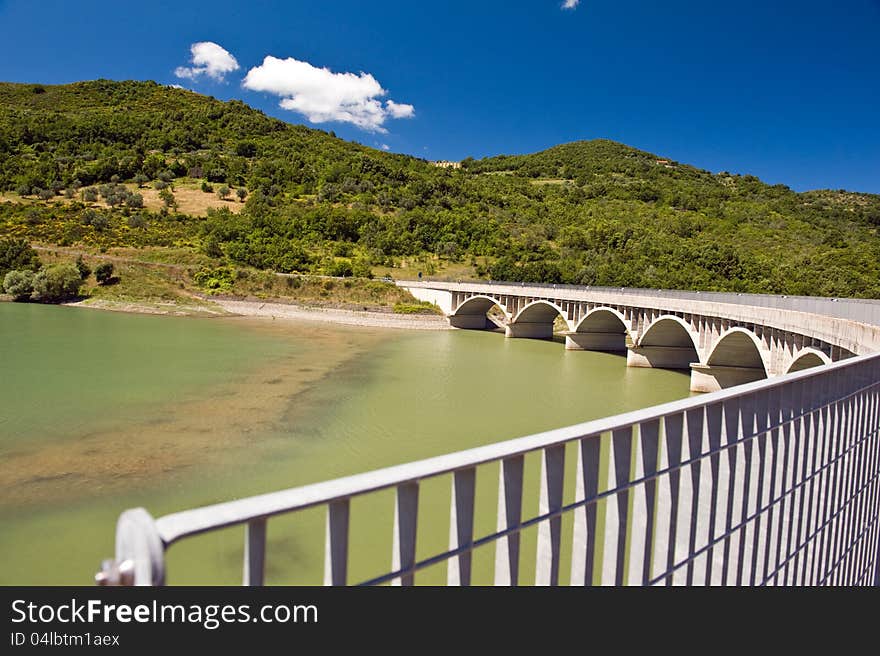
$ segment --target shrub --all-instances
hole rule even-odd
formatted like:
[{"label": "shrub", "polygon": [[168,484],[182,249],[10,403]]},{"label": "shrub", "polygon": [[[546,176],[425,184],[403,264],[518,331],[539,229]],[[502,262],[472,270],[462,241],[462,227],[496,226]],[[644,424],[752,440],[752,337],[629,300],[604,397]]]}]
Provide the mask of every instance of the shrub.
[{"label": "shrub", "polygon": [[114,265],[110,262],[102,262],[95,268],[95,276],[98,283],[102,285],[106,285],[112,279],[114,271]]},{"label": "shrub", "polygon": [[244,202],[248,194],[247,190],[243,187],[238,187],[236,191],[236,193],[238,197],[241,202]]},{"label": "shrub", "polygon": [[127,225],[131,228],[146,228],[148,224],[147,217],[140,213],[135,213],[128,217],[127,221]]},{"label": "shrub", "polygon": [[34,289],[34,275],[32,271],[28,270],[14,270],[8,272],[4,278],[3,283],[3,288],[7,294],[12,295],[16,301],[23,301],[29,299]]},{"label": "shrub", "polygon": [[212,185],[208,182],[207,181],[203,181],[201,185],[201,190],[206,193],[213,193],[214,189]]},{"label": "shrub", "polygon": [[34,276],[34,289],[40,301],[49,302],[59,302],[76,296],[82,283],[80,274],[75,265],[69,264],[56,264],[43,269]]},{"label": "shrub", "polygon": [[82,280],[84,280],[90,276],[92,272],[90,267],[86,264],[81,255],[76,259],[75,265],[79,273]]},{"label": "shrub", "polygon": [[219,267],[215,268],[202,268],[192,276],[195,283],[206,290],[210,293],[219,293],[230,292],[235,278],[235,271],[230,267]]},{"label": "shrub", "polygon": [[35,272],[40,268],[41,264],[36,252],[32,249],[27,241],[23,239],[0,239],[0,276],[4,276],[8,271],[15,270],[29,270]]},{"label": "shrub", "polygon": [[353,270],[351,262],[345,259],[335,261],[327,267],[327,275],[335,277],[349,277],[353,275]]},{"label": "shrub", "polygon": [[230,196],[231,190],[227,185],[223,185],[218,189],[217,194],[220,199],[224,200]]}]

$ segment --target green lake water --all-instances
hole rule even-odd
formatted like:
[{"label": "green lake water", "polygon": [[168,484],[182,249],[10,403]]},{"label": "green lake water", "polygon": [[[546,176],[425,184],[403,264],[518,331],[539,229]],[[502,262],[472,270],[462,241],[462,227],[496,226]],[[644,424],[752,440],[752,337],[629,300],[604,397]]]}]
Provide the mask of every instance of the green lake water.
[{"label": "green lake water", "polygon": [[[125,508],[143,506],[155,515],[323,480],[538,432],[688,396],[688,377],[678,372],[627,368],[623,356],[565,350],[559,342],[506,339],[498,333],[467,331],[407,331],[351,328],[320,323],[229,318],[213,319],[142,316],[63,307],[0,303],[0,578],[3,585],[89,584],[101,559],[112,556],[115,520]],[[319,509],[269,520],[266,582],[292,584],[322,582],[324,515]],[[168,582],[194,584],[237,583],[241,575],[243,528],[237,527],[177,543],[168,551]],[[350,581],[355,582],[379,573],[390,564],[393,510],[390,492],[352,501]],[[439,477],[421,485],[418,542],[419,559],[443,550],[448,540],[449,477]],[[498,466],[478,468],[476,534],[494,529]],[[527,457],[524,512],[537,507],[538,460]],[[483,548],[475,553],[474,583],[491,583],[492,550]],[[524,533],[522,582],[532,578],[535,531]],[[419,572],[417,583],[445,582],[445,565]],[[566,499],[573,494],[574,457],[570,451],[566,464]],[[570,521],[563,524],[563,543],[570,538]]]}]

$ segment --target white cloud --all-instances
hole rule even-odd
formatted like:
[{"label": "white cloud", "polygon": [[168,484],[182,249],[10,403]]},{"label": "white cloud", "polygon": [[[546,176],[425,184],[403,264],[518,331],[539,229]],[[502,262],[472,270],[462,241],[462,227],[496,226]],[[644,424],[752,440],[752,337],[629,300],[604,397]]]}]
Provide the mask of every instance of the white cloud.
[{"label": "white cloud", "polygon": [[385,143],[381,144],[381,149],[385,151],[386,151],[390,150],[390,146],[387,144],[383,144]]},{"label": "white cloud", "polygon": [[171,88],[183,90],[186,89],[182,86],[177,84],[169,84],[168,87]]},{"label": "white cloud", "polygon": [[190,46],[192,67],[178,67],[175,71],[175,75],[180,78],[195,79],[203,74],[217,81],[223,81],[226,74],[241,68],[234,56],[218,44],[211,42],[198,42]]},{"label": "white cloud", "polygon": [[415,115],[415,111],[414,106],[410,104],[397,103],[389,99],[386,103],[386,110],[392,118],[409,118]]},{"label": "white cloud", "polygon": [[307,62],[291,58],[281,59],[266,55],[262,64],[249,70],[243,82],[244,87],[251,90],[271,93],[281,97],[279,105],[283,108],[300,113],[313,123],[321,123],[334,121],[351,123],[362,129],[375,132],[388,132],[382,127],[387,118],[408,118],[414,115],[414,106],[407,104],[397,103],[390,99],[383,104],[380,98],[388,93],[370,73],[335,73],[326,68],[318,68]]},{"label": "white cloud", "polygon": [[580,0],[565,0],[561,8],[567,10],[574,9],[579,5]]}]

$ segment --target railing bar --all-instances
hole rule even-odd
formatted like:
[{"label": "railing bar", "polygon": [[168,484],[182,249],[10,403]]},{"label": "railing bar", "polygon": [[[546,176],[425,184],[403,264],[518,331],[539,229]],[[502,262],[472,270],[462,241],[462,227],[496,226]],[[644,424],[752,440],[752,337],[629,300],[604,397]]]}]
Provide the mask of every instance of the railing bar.
[{"label": "railing bar", "polygon": [[[835,456],[833,468],[831,470],[831,503],[829,508],[830,516],[835,516],[840,502],[840,484],[841,474],[840,459]],[[832,404],[832,432],[835,437],[835,455],[840,454],[842,458],[846,452],[843,448],[841,410],[839,401]],[[836,555],[834,549],[835,525],[833,521],[828,527],[824,543],[823,566],[821,571],[823,575],[829,571]],[[835,388],[841,385],[840,377],[835,375]]]},{"label": "railing bar", "polygon": [[[818,522],[818,517],[813,508],[818,508],[818,496],[820,491],[815,479],[815,474],[820,461],[819,455],[823,448],[824,443],[820,427],[820,413],[813,411],[810,416],[810,438],[812,446],[812,457],[810,465],[810,480],[806,517],[805,531],[808,535]],[[812,580],[813,565],[816,557],[816,544],[812,544],[807,557],[804,558],[801,579],[803,585],[808,585]],[[814,381],[811,390],[813,396],[821,393],[821,384]]]},{"label": "railing bar", "polygon": [[722,420],[722,403],[707,405],[704,427],[704,439],[708,440],[711,455],[709,456],[711,480],[711,485],[708,527],[708,543],[714,546],[708,550],[704,583],[711,586],[712,582],[713,559],[718,505],[720,466]]},{"label": "railing bar", "polygon": [[[839,563],[845,544],[842,539],[846,526],[845,521],[848,508],[848,496],[851,480],[849,471],[852,460],[852,456],[847,448],[847,455],[841,463],[841,513],[835,524],[834,551],[835,563]],[[851,434],[851,423],[852,411],[850,399],[846,399],[843,403],[843,409],[841,431],[847,445]],[[835,565],[831,571],[837,571]]]},{"label": "railing bar", "polygon": [[325,567],[324,584],[331,586],[346,586],[347,579],[350,503],[349,499],[341,499],[328,504],[327,511],[325,553]]},{"label": "railing bar", "polygon": [[[873,584],[880,587],[880,546],[880,521],[875,526],[873,539],[865,545],[862,563],[868,567],[872,566],[876,568],[877,577]],[[866,521],[872,513],[875,518],[880,519],[880,481],[874,487],[868,499],[862,521]],[[880,471],[880,439],[875,437],[869,449],[869,469],[868,473]],[[880,394],[874,392],[870,397],[868,420],[868,426],[880,422]]]},{"label": "railing bar", "polygon": [[[780,489],[783,493],[780,500],[778,517],[776,528],[777,532],[775,546],[774,571],[777,571],[782,558],[786,511],[786,503],[789,490],[786,484],[788,480],[789,466],[789,460],[791,449],[790,439],[789,422],[785,420],[780,430],[780,437],[782,453]],[[781,389],[782,398],[781,411],[784,416],[787,411],[787,407],[789,403],[787,396],[790,392],[790,387]],[[774,577],[773,582],[777,584],[777,577]],[[792,486],[791,490],[796,489]]]},{"label": "railing bar", "polygon": [[[835,431],[835,414],[830,404],[822,407],[823,431],[825,441],[823,461],[837,454],[839,442],[838,435]],[[831,468],[826,470],[823,466],[821,487],[822,493],[822,506],[817,523],[829,517],[829,513],[833,511],[833,479],[834,473]],[[829,539],[828,532],[824,530],[818,543],[818,552],[814,561],[813,574],[811,584],[814,585],[825,570],[827,564],[826,559]],[[827,398],[833,397],[836,386],[836,377],[830,376],[823,379]]]},{"label": "railing bar", "polygon": [[[537,547],[535,584],[541,586],[556,586],[559,582],[559,576],[561,537],[561,514],[539,525]],[[539,507],[539,513],[546,514],[562,508],[563,499],[564,467],[565,445],[544,449],[542,461]]]},{"label": "railing bar", "polygon": [[[723,543],[721,583],[726,584],[728,580],[730,561],[731,538],[730,530],[733,521],[734,507],[736,502],[737,464],[738,451],[735,446],[727,451],[727,476],[726,493],[727,499],[725,521],[725,539]],[[723,403],[723,414],[724,430],[726,441],[739,442],[740,414],[741,410],[739,406],[734,407],[734,402]]]},{"label": "railing bar", "polygon": [[266,540],[266,526],[267,522],[265,518],[259,518],[247,522],[245,529],[245,539],[243,585],[248,586],[264,586],[264,581]]},{"label": "railing bar", "polygon": [[[751,440],[743,444],[743,458],[744,462],[740,522],[748,516],[752,482],[753,454],[754,445]],[[756,419],[753,402],[751,398],[740,405],[739,412],[740,421],[739,426],[740,433],[756,432]],[[748,536],[748,531],[744,531],[739,537],[739,546],[737,556],[737,569],[735,582],[737,586],[742,586],[746,556],[746,549],[749,543]],[[756,532],[756,527],[752,526],[752,532]],[[745,427],[748,422],[748,431]]]},{"label": "railing bar", "polygon": [[[765,473],[768,463],[767,455],[769,435],[763,432],[762,437],[758,442],[758,468],[757,497],[755,503],[756,510],[762,506],[765,488]],[[749,585],[754,585],[759,564],[763,564],[762,554],[769,547],[761,541],[761,519],[760,515],[754,524],[751,565],[749,576]],[[760,428],[769,420],[767,399],[765,397],[759,400],[755,414],[755,421],[760,433]],[[763,549],[759,548],[763,545]]]},{"label": "railing bar", "polygon": [[472,556],[472,549],[468,548],[471,544],[473,539],[476,467],[455,472],[453,476],[450,516],[450,549],[466,548],[457,558],[448,559],[447,583],[451,586],[469,586],[471,582]]},{"label": "railing bar", "polygon": [[[777,484],[780,472],[779,468],[781,464],[780,449],[780,429],[770,429],[769,438],[772,445],[771,474],[769,486],[769,499],[773,500],[777,492]],[[771,500],[769,507],[765,537],[765,543],[763,569],[764,575],[770,570],[771,555],[775,550],[776,543],[774,530],[775,526],[774,519],[775,511],[775,505]],[[781,402],[780,392],[777,388],[770,393],[768,417],[778,415]],[[777,516],[775,521],[780,521]]]},{"label": "railing bar", "polygon": [[[872,491],[860,498],[858,524],[862,525],[866,522],[871,511],[877,505]],[[863,399],[863,416],[860,431],[867,431],[873,420],[874,411],[873,410],[874,400],[872,395],[866,395]],[[862,446],[864,465],[859,477],[863,478],[871,472],[875,458],[875,443]],[[868,551],[870,547],[863,542],[858,555],[857,566],[863,567],[868,557]],[[855,571],[852,576],[855,577]]]},{"label": "railing bar", "polygon": [[[667,550],[665,564],[667,570],[674,563],[678,530],[681,478],[680,470],[670,471],[669,478],[669,494],[668,533],[666,539]],[[684,413],[666,418],[663,423],[664,447],[668,467],[677,467],[681,462],[684,434]],[[674,581],[670,575],[666,580],[666,585],[671,586]],[[661,554],[655,554],[656,561]]]},{"label": "railing bar", "polygon": [[[853,503],[850,514],[847,533],[847,541],[851,540],[854,533],[861,524],[861,511],[863,504],[863,493],[860,492]],[[853,551],[846,564],[843,579],[844,585],[850,585],[854,577],[857,560],[862,554],[858,545]],[[865,458],[865,445],[861,444],[856,450],[852,475],[855,480],[861,480],[864,474]],[[856,409],[854,417],[854,430],[856,434],[860,434],[863,426],[864,396],[859,396],[855,401]]]},{"label": "railing bar", "polygon": [[397,486],[397,490],[394,507],[395,512],[392,554],[392,568],[405,571],[400,577],[396,577],[391,581],[392,585],[409,586],[414,585],[414,575],[408,571],[416,561],[416,548],[419,482],[411,482]]},{"label": "railing bar", "polygon": [[[598,537],[596,533],[597,507],[595,503],[584,503],[582,512],[577,513],[574,518],[572,552],[571,585],[591,586],[594,580],[595,554]],[[578,441],[576,480],[576,501],[590,499],[598,494],[599,471],[601,444],[599,440],[582,439]]]},{"label": "railing bar", "polygon": [[[645,505],[645,526],[640,579],[644,586],[650,578],[650,570],[653,552],[656,493],[656,479],[653,477],[657,471],[658,463],[659,433],[659,421],[649,421],[640,425],[638,439],[642,458],[640,464],[646,481],[641,495]],[[640,565],[634,562],[633,567]]]},{"label": "railing bar", "polygon": [[[627,573],[625,569],[625,563],[627,551],[627,542],[629,534],[629,497],[630,485],[621,485],[621,481],[630,481],[630,468],[632,461],[634,444],[632,426],[613,431],[611,436],[615,483],[615,494],[617,509],[616,559],[614,573],[614,581],[617,586],[624,585],[627,580]],[[605,559],[610,562],[611,553],[605,553]]]},{"label": "railing bar", "polygon": [[505,534],[496,541],[495,576],[495,584],[516,586],[518,582],[520,547],[520,536],[519,531],[522,525],[521,516],[524,461],[524,456],[518,455],[501,461],[499,469],[499,489],[497,507],[497,532]]},{"label": "railing bar", "polygon": [[[804,413],[793,420],[790,424],[790,433],[793,445],[793,455],[791,466],[792,483],[798,479],[799,470],[804,469],[806,461],[803,446],[803,419]],[[801,501],[803,496],[802,490],[798,490],[792,494],[788,517],[786,544],[786,557],[790,554],[792,545],[798,542],[795,531],[795,525],[799,522],[795,512],[796,502]],[[802,390],[798,384],[791,387],[793,408],[802,408]],[[789,584],[789,567],[787,563],[783,571],[782,581],[785,586]],[[797,550],[793,563],[796,570],[797,562]],[[803,470],[801,480],[807,474]]]}]

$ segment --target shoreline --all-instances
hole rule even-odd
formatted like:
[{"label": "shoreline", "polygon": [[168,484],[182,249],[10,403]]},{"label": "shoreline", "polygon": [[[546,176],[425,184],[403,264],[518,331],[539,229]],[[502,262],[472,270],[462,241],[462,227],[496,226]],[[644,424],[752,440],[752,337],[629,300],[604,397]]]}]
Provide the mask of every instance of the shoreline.
[{"label": "shoreline", "polygon": [[306,306],[279,302],[218,299],[205,299],[211,305],[184,305],[168,302],[126,301],[114,301],[99,299],[88,299],[60,304],[69,307],[140,314],[199,317],[252,317],[290,321],[308,321],[353,326],[410,330],[448,330],[452,328],[441,315],[404,315],[387,312],[376,312]]},{"label": "shoreline", "polygon": [[225,300],[212,300],[232,316],[269,317],[273,319],[314,321],[355,326],[417,330],[447,330],[451,328],[443,316],[435,315],[402,315],[398,314],[328,308],[308,307],[283,303],[251,301]]}]

